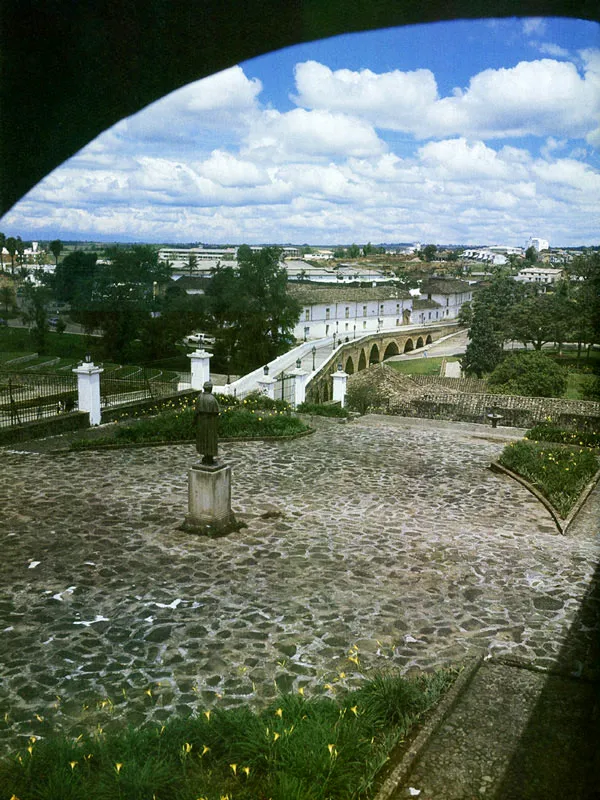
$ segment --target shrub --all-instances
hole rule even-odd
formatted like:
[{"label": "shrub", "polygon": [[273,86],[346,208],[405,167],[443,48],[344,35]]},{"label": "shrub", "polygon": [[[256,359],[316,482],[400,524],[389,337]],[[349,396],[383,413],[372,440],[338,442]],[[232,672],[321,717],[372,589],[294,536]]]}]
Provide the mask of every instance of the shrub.
[{"label": "shrub", "polygon": [[315,404],[304,402],[297,406],[296,410],[301,413],[306,413],[320,416],[340,418],[345,418],[349,416],[349,411],[337,404]]},{"label": "shrub", "polygon": [[388,397],[384,392],[373,385],[366,383],[355,383],[347,385],[346,404],[349,409],[365,414],[369,409],[387,407],[388,403]]},{"label": "shrub", "polygon": [[556,445],[552,447],[527,441],[519,441],[507,446],[499,458],[499,463],[523,477],[539,490],[550,502],[563,518],[567,516],[579,496],[599,468],[599,459],[589,450],[578,451]]},{"label": "shrub", "polygon": [[539,351],[512,354],[506,358],[494,369],[489,378],[489,386],[500,393],[538,397],[559,397],[563,395],[567,386],[568,375],[565,369],[556,363],[553,359]]},{"label": "shrub", "polygon": [[249,409],[262,410],[276,410],[281,412],[290,410],[290,405],[287,401],[280,399],[272,399],[258,391],[253,391],[246,396],[240,403]]},{"label": "shrub", "polygon": [[591,401],[600,401],[600,376],[594,375],[586,375],[581,381],[581,394],[583,399]]}]

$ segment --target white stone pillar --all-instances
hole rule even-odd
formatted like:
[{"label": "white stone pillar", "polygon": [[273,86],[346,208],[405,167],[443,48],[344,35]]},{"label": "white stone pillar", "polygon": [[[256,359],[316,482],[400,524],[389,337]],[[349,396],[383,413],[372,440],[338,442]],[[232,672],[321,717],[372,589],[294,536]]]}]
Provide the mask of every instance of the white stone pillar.
[{"label": "white stone pillar", "polygon": [[294,377],[294,400],[293,407],[295,408],[306,400],[306,385],[308,380],[309,374],[300,368],[297,367],[289,372],[288,375]]},{"label": "white stone pillar", "polygon": [[271,399],[275,400],[275,385],[277,381],[273,378],[267,375],[266,375],[257,381],[258,387],[260,392]]},{"label": "white stone pillar", "polygon": [[188,355],[191,361],[191,388],[197,390],[202,390],[205,382],[210,381],[210,358],[212,358],[212,354],[202,349],[197,349]]},{"label": "white stone pillar", "polygon": [[90,360],[90,362],[83,362],[76,368],[72,370],[77,375],[78,381],[78,407],[80,411],[89,411],[90,426],[101,424],[100,374],[105,370],[93,364]]},{"label": "white stone pillar", "polygon": [[344,372],[340,363],[337,372],[332,374],[333,386],[333,396],[332,398],[334,402],[340,402],[342,409],[345,405],[346,390],[348,374]]}]

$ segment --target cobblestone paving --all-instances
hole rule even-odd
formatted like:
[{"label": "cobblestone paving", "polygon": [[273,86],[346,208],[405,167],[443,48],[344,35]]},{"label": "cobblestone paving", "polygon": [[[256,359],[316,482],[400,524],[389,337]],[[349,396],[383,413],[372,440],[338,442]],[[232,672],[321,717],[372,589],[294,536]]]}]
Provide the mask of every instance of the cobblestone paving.
[{"label": "cobblestone paving", "polygon": [[[0,747],[19,736],[40,735],[55,722],[75,732],[81,727],[126,719],[135,724],[221,704],[260,703],[280,690],[332,691],[323,685],[354,682],[360,670],[376,667],[425,668],[457,661],[478,649],[521,656],[547,667],[554,662],[590,581],[600,550],[593,521],[574,527],[568,537],[559,536],[546,510],[521,486],[486,469],[512,432],[493,433],[480,426],[370,416],[346,425],[328,421],[311,436],[284,443],[243,443],[222,445],[222,456],[233,468],[233,508],[248,528],[219,540],[192,537],[178,530],[187,509],[187,470],[196,457],[192,445],[58,455],[1,449],[0,522],[2,596],[0,600]],[[347,655],[356,645],[360,668]]]}]

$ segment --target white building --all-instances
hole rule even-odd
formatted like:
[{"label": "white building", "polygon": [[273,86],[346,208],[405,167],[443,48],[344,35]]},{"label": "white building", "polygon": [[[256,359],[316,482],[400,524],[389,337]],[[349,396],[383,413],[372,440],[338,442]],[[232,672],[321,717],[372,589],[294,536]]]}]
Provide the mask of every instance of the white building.
[{"label": "white building", "polygon": [[370,268],[366,266],[358,267],[352,265],[340,264],[334,268],[323,263],[316,265],[304,260],[292,260],[284,261],[284,266],[287,272],[289,281],[298,281],[307,280],[313,282],[334,284],[339,285],[357,282],[373,284],[378,283],[385,283],[390,281],[390,277],[385,275],[378,269]]},{"label": "white building", "polygon": [[464,302],[472,301],[472,289],[469,283],[456,279],[432,278],[423,282],[419,288],[420,299],[435,302],[439,307],[440,311],[436,313],[436,318],[447,320],[456,319]]},{"label": "white building", "polygon": [[563,274],[562,269],[546,267],[528,267],[523,269],[515,276],[515,280],[520,282],[533,283],[541,285],[551,285],[560,280]]},{"label": "white building", "polygon": [[531,247],[535,248],[536,252],[540,252],[549,249],[549,244],[548,240],[536,237],[530,237],[527,243],[527,248]]},{"label": "white building", "polygon": [[335,335],[339,341],[351,340],[356,336],[410,324],[413,300],[408,292],[393,286],[381,286],[366,288],[343,286],[320,286],[308,283],[288,284],[288,291],[291,296],[298,300],[302,307],[300,319],[294,331],[297,340],[317,339]]},{"label": "white building", "polygon": [[462,254],[462,258],[476,261],[481,263],[485,263],[497,266],[501,266],[507,263],[508,259],[502,252],[496,252],[490,248],[483,248],[481,249],[471,249],[465,250]]},{"label": "white building", "polygon": [[191,248],[164,248],[160,250],[158,255],[159,261],[169,262],[172,266],[174,274],[190,274],[190,257],[195,258],[195,266],[192,271],[192,275],[209,275],[210,271],[216,267],[218,263],[230,266],[237,265],[237,248],[214,248],[195,247]]}]

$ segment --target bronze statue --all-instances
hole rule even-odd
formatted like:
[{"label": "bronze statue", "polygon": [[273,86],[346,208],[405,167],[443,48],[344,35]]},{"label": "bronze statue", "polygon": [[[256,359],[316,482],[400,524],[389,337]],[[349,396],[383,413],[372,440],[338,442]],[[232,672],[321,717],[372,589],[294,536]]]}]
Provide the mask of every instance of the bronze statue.
[{"label": "bronze statue", "polygon": [[218,450],[218,426],[219,406],[217,400],[212,394],[212,383],[208,380],[203,387],[204,391],[197,396],[195,403],[195,411],[193,423],[196,433],[196,451],[203,456],[201,464],[214,465]]}]

